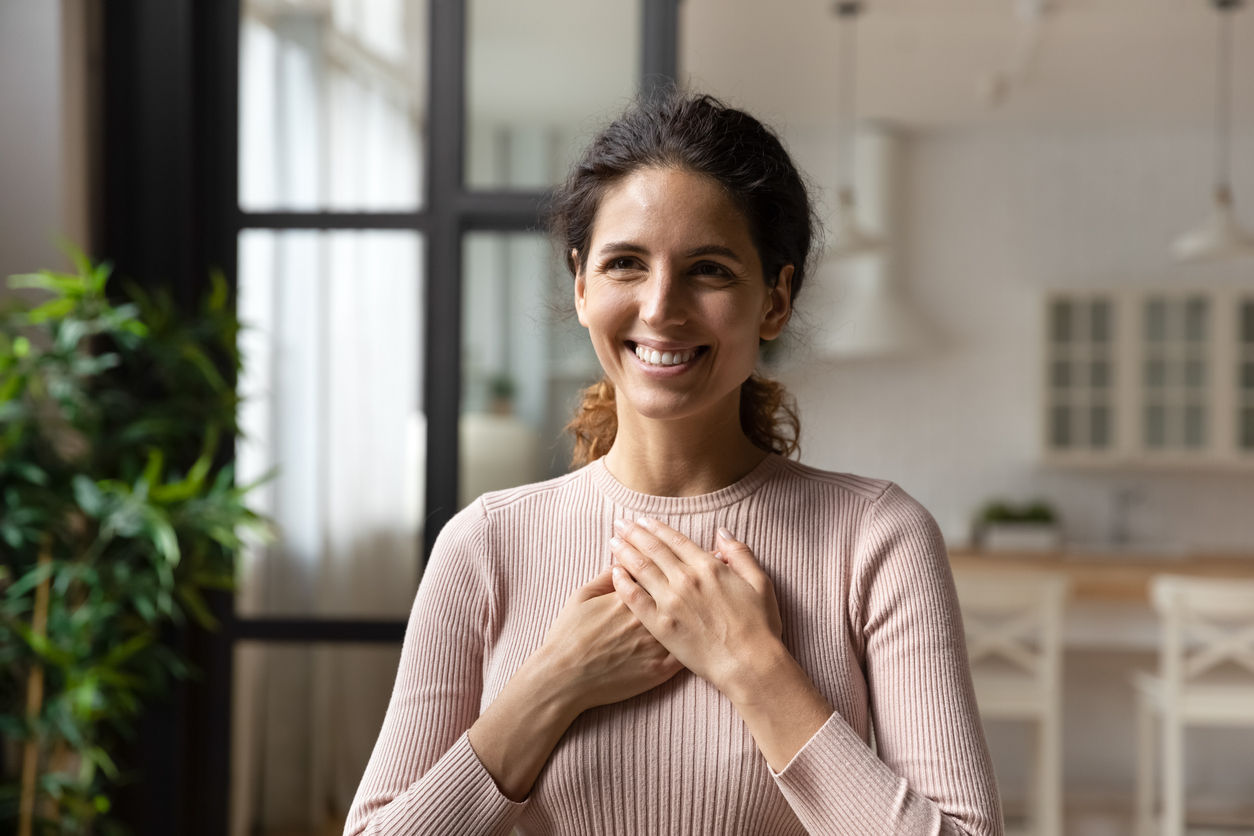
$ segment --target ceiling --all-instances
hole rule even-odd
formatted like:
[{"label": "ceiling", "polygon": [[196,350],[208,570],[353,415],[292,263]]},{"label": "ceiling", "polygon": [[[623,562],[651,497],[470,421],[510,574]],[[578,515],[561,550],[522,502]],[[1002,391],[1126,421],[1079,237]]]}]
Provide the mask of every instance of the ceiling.
[{"label": "ceiling", "polygon": [[[1214,117],[1216,55],[1219,17],[1205,0],[870,0],[857,20],[857,95],[859,117],[884,120],[920,130],[960,129],[966,127],[1036,129],[1209,129]],[[681,69],[697,87],[705,87],[769,119],[797,126],[831,124],[838,67],[839,22],[827,0],[682,0]],[[1233,52],[1233,121],[1238,130],[1254,129],[1254,10],[1244,7],[1231,16]],[[1000,73],[1003,94],[998,102],[989,92]]]}]

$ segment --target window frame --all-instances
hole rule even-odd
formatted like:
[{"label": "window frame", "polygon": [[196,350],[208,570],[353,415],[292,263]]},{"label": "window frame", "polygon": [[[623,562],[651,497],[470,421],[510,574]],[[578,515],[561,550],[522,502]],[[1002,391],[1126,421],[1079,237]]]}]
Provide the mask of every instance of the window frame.
[{"label": "window frame", "polygon": [[[460,363],[435,360],[460,357],[462,242],[466,233],[535,231],[547,191],[469,190],[464,179],[466,112],[466,0],[428,0],[428,134],[425,144],[424,199],[415,211],[361,212],[242,211],[238,201],[238,89],[240,0],[134,0],[103,5],[101,27],[105,68],[103,116],[102,199],[93,238],[121,274],[170,291],[176,302],[190,307],[205,290],[210,269],[218,269],[235,289],[238,235],[244,230],[408,230],[423,236],[421,273],[425,278],[424,408],[427,416],[427,443],[424,563],[437,534],[457,509]],[[168,702],[145,715],[134,750],[126,758],[143,777],[119,798],[118,810],[138,833],[225,836],[229,831],[231,709],[234,650],[239,643],[401,643],[406,623],[400,620],[237,617],[233,594],[218,593],[209,602],[221,625],[215,633],[183,629],[169,639],[200,669],[198,679],[178,685]],[[648,96],[677,82],[679,0],[640,0],[641,51],[641,93]],[[230,457],[229,441],[220,455]]]}]

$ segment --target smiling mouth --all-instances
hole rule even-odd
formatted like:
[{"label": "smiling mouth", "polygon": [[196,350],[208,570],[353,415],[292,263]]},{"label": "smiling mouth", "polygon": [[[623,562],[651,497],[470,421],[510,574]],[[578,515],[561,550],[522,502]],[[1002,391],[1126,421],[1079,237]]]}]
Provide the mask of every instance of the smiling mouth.
[{"label": "smiling mouth", "polygon": [[706,346],[699,346],[695,348],[673,351],[661,351],[633,343],[628,341],[628,346],[644,364],[656,366],[676,366],[689,362],[706,351]]}]

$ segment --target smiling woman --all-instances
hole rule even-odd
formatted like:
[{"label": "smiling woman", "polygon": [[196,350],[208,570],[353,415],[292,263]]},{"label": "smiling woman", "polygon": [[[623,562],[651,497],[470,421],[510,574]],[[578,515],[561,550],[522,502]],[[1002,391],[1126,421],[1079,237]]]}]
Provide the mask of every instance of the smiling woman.
[{"label": "smiling woman", "polygon": [[346,833],[800,834],[1002,833],[998,799],[974,701],[953,585],[939,532],[928,513],[892,483],[809,468],[779,454],[794,452],[797,423],[781,387],[754,374],[760,343],[780,336],[806,277],[814,217],[801,178],[775,135],[755,119],[709,98],[673,95],[645,100],[602,131],[552,203],[552,227],[568,258],[579,321],[586,329],[606,376],[587,391],[575,420],[577,470],[547,482],[485,494],[457,515],[441,533],[413,608],[391,705],[346,826]]}]

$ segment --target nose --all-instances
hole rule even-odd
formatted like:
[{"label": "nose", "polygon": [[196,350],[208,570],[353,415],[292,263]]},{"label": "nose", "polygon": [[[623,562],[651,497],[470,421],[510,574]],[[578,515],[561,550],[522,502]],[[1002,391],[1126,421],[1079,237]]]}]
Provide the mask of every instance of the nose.
[{"label": "nose", "polygon": [[653,273],[642,289],[642,298],[640,302],[640,316],[642,321],[652,328],[681,324],[686,321],[688,308],[684,285],[679,276],[669,266],[663,266]]}]

